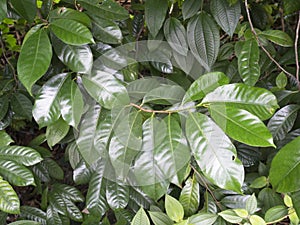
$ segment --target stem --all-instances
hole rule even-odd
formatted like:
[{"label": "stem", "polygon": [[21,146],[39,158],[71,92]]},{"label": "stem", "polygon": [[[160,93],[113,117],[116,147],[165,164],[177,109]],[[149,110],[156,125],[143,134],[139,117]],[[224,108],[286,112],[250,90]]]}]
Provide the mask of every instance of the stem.
[{"label": "stem", "polygon": [[[245,7],[247,15],[247,16],[251,30],[254,35],[256,40],[257,40],[258,44],[265,53],[270,59],[271,61],[275,63],[277,67],[287,75],[291,77],[295,77],[294,76],[283,68],[271,55],[267,50],[262,44],[259,40],[258,36],[255,30],[251,19],[249,10],[248,6],[248,2],[249,1],[245,0]],[[298,87],[300,91],[300,84],[298,80]]]},{"label": "stem", "polygon": [[185,108],[174,110],[158,110],[146,109],[144,108],[140,105],[138,105],[134,103],[130,103],[130,106],[132,106],[139,109],[140,110],[144,112],[150,113],[154,113],[155,115],[155,113],[166,114],[179,113],[177,112],[185,111],[196,108],[198,106],[196,106]]},{"label": "stem", "polygon": [[298,41],[299,37],[300,23],[300,12],[299,10],[298,17],[298,22],[296,30],[295,42],[294,46],[295,50],[296,64],[296,78],[298,82],[299,80],[299,66],[298,51]]}]

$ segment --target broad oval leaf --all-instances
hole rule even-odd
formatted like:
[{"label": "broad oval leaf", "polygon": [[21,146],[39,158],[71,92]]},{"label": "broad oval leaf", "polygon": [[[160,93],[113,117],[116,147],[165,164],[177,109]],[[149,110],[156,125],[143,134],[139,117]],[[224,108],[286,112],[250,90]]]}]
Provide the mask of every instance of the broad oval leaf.
[{"label": "broad oval leaf", "polygon": [[201,170],[209,180],[220,187],[228,190],[232,190],[237,192],[241,192],[241,188],[244,178],[244,169],[241,162],[237,157],[235,148],[228,137],[225,134],[209,117],[199,113],[190,113],[186,122],[186,130],[187,138],[190,144],[192,152]]},{"label": "broad oval leaf", "polygon": [[250,215],[249,220],[251,224],[252,225],[266,225],[266,221],[265,223],[264,219],[257,215]]},{"label": "broad oval leaf", "polygon": [[150,211],[149,214],[151,219],[155,225],[162,225],[160,224],[168,225],[172,225],[174,224],[172,220],[164,213],[162,212]]},{"label": "broad oval leaf", "polygon": [[0,148],[3,146],[7,146],[14,142],[10,136],[3,130],[1,130],[0,133]]},{"label": "broad oval leaf", "polygon": [[107,201],[111,209],[115,210],[116,209],[124,208],[127,206],[129,199],[129,189],[127,185],[123,183],[118,183],[118,181],[115,181],[107,180],[106,185],[106,195]]},{"label": "broad oval leaf", "polygon": [[182,6],[182,13],[184,20],[191,18],[193,16],[200,10],[203,0],[196,0],[198,1],[192,0],[184,0]]},{"label": "broad oval leaf", "polygon": [[286,33],[280,30],[267,30],[259,33],[259,36],[262,36],[266,38],[276,44],[285,47],[290,47],[294,45],[293,41],[290,36]]},{"label": "broad oval leaf", "polygon": [[215,224],[216,219],[217,221],[218,215],[209,213],[197,213],[199,214],[195,214],[189,218],[189,223],[193,224],[202,225],[210,225]]},{"label": "broad oval leaf", "polygon": [[153,37],[155,37],[158,33],[163,24],[163,23],[165,19],[168,7],[168,1],[166,0],[153,0],[149,1],[146,1],[145,4],[145,20],[149,30]]},{"label": "broad oval leaf", "polygon": [[131,225],[150,225],[150,222],[148,218],[146,213],[143,208],[140,208],[139,210],[134,217],[131,223]]},{"label": "broad oval leaf", "polygon": [[190,101],[194,101],[201,100],[205,95],[214,90],[218,87],[229,83],[229,79],[224,73],[220,72],[210,72],[212,73],[208,73],[201,76],[196,80],[195,80],[187,91],[183,99],[184,104],[185,103]]},{"label": "broad oval leaf", "polygon": [[280,205],[278,206],[276,206],[269,209],[265,214],[265,220],[266,222],[270,222],[278,220],[280,220],[286,216],[287,214],[288,216],[288,210],[286,206]]},{"label": "broad oval leaf", "polygon": [[47,33],[45,29],[40,29],[40,30],[31,35],[22,46],[20,55],[18,61],[17,65],[18,77],[22,83],[26,88],[31,95],[31,89],[34,83],[42,77],[46,72],[50,64],[52,56],[52,49]]},{"label": "broad oval leaf", "polygon": [[191,177],[193,178],[188,178],[188,179],[185,183],[185,185],[181,191],[179,201],[183,207],[185,216],[190,216],[196,213],[198,209],[200,202],[200,191],[199,193],[200,188],[199,184],[197,181],[195,176]]},{"label": "broad oval leaf", "polygon": [[194,17],[190,20],[188,24],[187,29],[188,44],[192,52],[195,57],[204,68],[208,71],[210,71],[217,58],[219,50],[220,42],[219,32],[218,28],[216,24],[209,14],[205,13],[206,12],[201,12],[200,14]]},{"label": "broad oval leaf", "polygon": [[256,116],[245,110],[232,107],[224,105],[219,105],[215,106],[213,105],[209,108],[211,116],[218,125],[227,135],[236,140],[251,146],[258,146],[265,147],[270,146],[275,147],[272,136],[270,132],[262,121]]},{"label": "broad oval leaf", "polygon": [[2,211],[13,214],[18,214],[20,211],[20,202],[18,196],[10,184],[6,181],[1,178],[3,177],[0,177],[0,207],[1,211]]},{"label": "broad oval leaf", "polygon": [[63,180],[64,176],[64,172],[57,162],[51,158],[46,158],[40,163],[49,171],[49,175],[53,178],[59,180]]},{"label": "broad oval leaf", "polygon": [[17,0],[10,0],[10,5],[19,15],[25,19],[30,23],[34,22],[34,19],[36,15],[37,11],[36,1],[34,0],[25,0],[21,1]]},{"label": "broad oval leaf", "polygon": [[27,206],[21,206],[21,212],[20,217],[23,218],[24,218],[38,222],[44,225],[44,224],[48,224],[46,222],[46,213],[40,209],[35,207]]},{"label": "broad oval leaf", "polygon": [[31,166],[40,162],[42,159],[39,153],[35,150],[29,147],[17,146],[5,146],[1,147],[0,148],[0,159],[7,160],[11,160],[23,165],[27,166]]},{"label": "broad oval leaf", "polygon": [[183,207],[178,200],[173,197],[169,195],[166,195],[165,200],[165,207],[167,215],[171,218],[169,219],[171,219],[176,222],[180,222],[183,219],[184,215],[184,211]]},{"label": "broad oval leaf", "polygon": [[269,91],[265,89],[256,87],[251,87],[244,84],[236,83],[238,84],[230,84],[219,87],[212,92],[206,95],[200,104],[204,106],[217,105],[224,105],[242,109],[246,110],[255,115],[262,120],[265,120],[271,117],[277,108],[279,107],[277,103],[276,97]]},{"label": "broad oval leaf", "polygon": [[164,33],[167,40],[167,41],[172,48],[180,54],[186,56],[188,51],[188,46],[186,36],[186,31],[184,27],[180,22],[179,20],[173,17],[169,17],[165,22],[164,27]]},{"label": "broad oval leaf", "polygon": [[300,144],[300,137],[297,138],[290,142],[281,149],[275,156],[272,161],[271,165],[269,178],[272,185],[278,192],[283,193],[292,192],[300,190],[300,180],[298,179],[298,175],[300,172],[300,148],[299,150]]},{"label": "broad oval leaf", "polygon": [[34,178],[34,177],[30,170],[24,166],[17,163],[13,161],[8,160],[0,159],[0,174],[12,184],[18,186],[22,186],[35,185]]},{"label": "broad oval leaf", "polygon": [[47,126],[46,132],[47,142],[50,148],[59,143],[68,133],[70,126],[61,118],[59,119],[53,123]]},{"label": "broad oval leaf", "polygon": [[21,93],[15,93],[12,97],[10,103],[11,108],[14,112],[14,116],[27,119],[27,120],[31,121],[32,117],[32,103],[30,99],[25,95]]},{"label": "broad oval leaf", "polygon": [[57,19],[50,23],[50,27],[51,31],[55,34],[55,36],[67,44],[74,45],[83,45],[85,44],[94,43],[93,37],[91,33],[87,27],[80,23],[76,21],[68,19]]},{"label": "broad oval leaf", "polygon": [[122,103],[128,104],[129,100],[126,88],[122,85],[120,81],[114,77],[114,75],[108,73],[103,71],[98,70],[94,70],[90,76],[83,76],[82,78],[83,84],[87,91],[99,104],[105,108],[110,109],[116,104],[124,104]]},{"label": "broad oval leaf", "polygon": [[275,113],[273,117],[269,120],[268,124],[268,128],[272,134],[275,141],[283,140],[287,134],[292,128],[294,125],[297,115],[298,110],[300,109],[300,105],[286,105]]},{"label": "broad oval leaf", "polygon": [[213,0],[210,2],[210,6],[211,12],[214,18],[218,24],[226,33],[232,37],[236,27],[239,21],[241,12],[240,2],[238,0],[235,4],[231,4],[226,0]]},{"label": "broad oval leaf", "polygon": [[48,206],[46,211],[47,217],[47,224],[52,225],[63,225],[60,217],[58,212],[56,211],[55,207],[51,204],[49,205]]},{"label": "broad oval leaf", "polygon": [[255,84],[258,80],[260,76],[260,71],[259,60],[260,56],[258,44],[256,40],[251,39],[246,41],[242,44],[242,48],[240,53],[238,56],[238,67],[240,75],[243,80],[245,84],[252,86],[256,85]]}]

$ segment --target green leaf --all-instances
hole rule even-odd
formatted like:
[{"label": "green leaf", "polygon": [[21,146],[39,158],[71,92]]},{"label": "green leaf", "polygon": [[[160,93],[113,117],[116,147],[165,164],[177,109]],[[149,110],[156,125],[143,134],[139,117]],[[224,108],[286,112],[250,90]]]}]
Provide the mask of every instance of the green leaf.
[{"label": "green leaf", "polygon": [[234,224],[237,223],[239,223],[244,219],[240,217],[233,211],[235,210],[229,209],[224,211],[223,211],[217,214],[220,216],[225,220],[229,222]]},{"label": "green leaf", "polygon": [[228,0],[213,0],[210,2],[210,6],[211,12],[214,18],[218,24],[226,33],[232,37],[240,18],[241,10],[240,2],[238,1],[234,4],[229,4]]},{"label": "green leaf", "polygon": [[188,22],[187,29],[187,34],[188,44],[194,56],[204,68],[208,71],[210,71],[217,58],[219,50],[220,43],[219,32],[218,28],[216,24],[209,14],[205,13],[206,12],[202,12],[194,17]]},{"label": "green leaf", "polygon": [[3,177],[0,177],[0,210],[1,210],[8,213],[14,214],[18,214],[20,211],[20,202],[18,196],[10,184],[6,181],[1,178]]},{"label": "green leaf", "polygon": [[244,178],[244,173],[242,164],[236,156],[236,151],[234,146],[229,139],[224,133],[211,119],[204,115],[199,113],[190,113],[186,122],[186,134],[191,147],[192,152],[201,170],[209,180],[220,187],[228,190],[232,190],[237,192],[241,192],[241,188]]},{"label": "green leaf", "polygon": [[[78,222],[82,222],[83,220],[83,216],[81,212],[78,208],[70,199],[66,198],[64,198],[64,203],[67,211],[67,215],[70,219]],[[65,196],[61,196],[62,199]]]},{"label": "green leaf", "polygon": [[284,139],[289,131],[292,129],[296,120],[298,111],[300,107],[299,105],[286,105],[275,113],[273,117],[269,120],[268,124],[268,128],[272,134],[274,139],[275,140],[279,141]]},{"label": "green leaf", "polygon": [[230,84],[219,87],[212,92],[206,95],[204,99],[202,100],[201,105],[205,106],[206,105],[210,106],[215,105],[221,105],[232,106],[232,107],[246,110],[253,114],[262,120],[265,120],[271,117],[275,111],[278,107],[276,97],[272,93],[265,89],[256,87],[251,87],[244,84],[236,83],[238,84]]},{"label": "green leaf", "polygon": [[265,37],[266,38],[272,42],[278,45],[285,47],[292,47],[294,43],[291,37],[286,33],[280,30],[267,30],[259,33],[259,36]]},{"label": "green leaf", "polygon": [[155,225],[173,225],[173,221],[164,213],[160,212],[151,212],[150,210],[149,214],[151,219]]},{"label": "green leaf", "polygon": [[68,133],[70,127],[69,126],[61,117],[60,119],[53,123],[47,126],[46,132],[47,142],[50,148],[51,147],[52,147],[60,142]]},{"label": "green leaf", "polygon": [[122,41],[122,37],[123,39],[122,33],[118,25],[113,21],[103,18],[96,16],[94,17],[93,18],[93,22],[92,31],[93,35],[95,38],[96,39],[103,42],[111,44],[120,44]]},{"label": "green leaf", "polygon": [[39,222],[37,222],[29,220],[18,220],[20,221],[16,221],[12,223],[9,224],[13,225],[41,225],[41,223]]},{"label": "green leaf", "polygon": [[129,101],[127,92],[126,88],[122,85],[120,81],[114,77],[115,76],[111,74],[103,71],[98,70],[94,70],[90,76],[83,76],[82,78],[83,84],[87,91],[99,104],[105,108],[110,109],[116,104],[125,103],[125,105]]},{"label": "green leaf", "polygon": [[236,195],[229,195],[224,197],[220,202],[225,206],[228,208],[235,208],[233,209],[240,208],[244,208],[246,207],[246,203],[247,199],[251,196],[247,195],[240,195],[234,194]]},{"label": "green leaf", "polygon": [[293,202],[293,206],[296,212],[298,217],[300,218],[300,191],[295,192],[291,193],[291,197]]},{"label": "green leaf", "polygon": [[179,202],[180,202],[184,209],[184,215],[186,216],[190,216],[196,213],[198,209],[200,202],[200,193],[199,191],[200,187],[198,182],[197,181],[195,176],[191,177],[193,178],[187,178],[189,179],[185,181],[185,185],[182,190],[180,194]]},{"label": "green leaf", "polygon": [[266,225],[266,223],[260,216],[256,215],[251,215],[249,219],[249,220],[251,224],[252,225]]},{"label": "green leaf", "polygon": [[164,22],[168,8],[168,1],[166,0],[152,0],[150,1],[146,1],[145,4],[145,18],[146,24],[149,30],[153,37],[155,37],[158,33]]},{"label": "green leaf", "polygon": [[129,83],[126,88],[131,99],[133,99],[134,102],[141,100],[149,91],[160,86],[160,84],[158,80],[154,78],[145,77],[145,78],[138,79],[134,81]]},{"label": "green leaf", "polygon": [[208,73],[201,76],[196,80],[195,80],[187,91],[183,99],[184,104],[185,103],[191,101],[195,101],[200,100],[207,94],[211,92],[217,88],[218,87],[229,83],[229,79],[224,73],[220,72],[210,72],[212,73]]},{"label": "green leaf", "polygon": [[0,150],[2,146],[7,146],[14,142],[10,136],[3,130],[1,130],[0,133]]},{"label": "green leaf", "polygon": [[14,161],[4,160],[5,159],[0,159],[0,172],[1,176],[2,176],[12,184],[18,186],[22,186],[35,185],[34,178],[34,177],[30,170],[24,166],[19,164]]},{"label": "green leaf", "polygon": [[210,115],[218,125],[227,135],[236,140],[251,146],[259,146],[264,147],[271,146],[275,147],[272,136],[270,132],[262,121],[258,117],[243,109],[240,109],[229,106],[223,105],[212,105],[209,107]]},{"label": "green leaf", "polygon": [[276,86],[281,89],[284,89],[286,86],[288,82],[287,77],[282,71],[281,74],[280,72],[276,78]]},{"label": "green leaf", "polygon": [[31,89],[34,83],[42,77],[46,72],[50,64],[52,56],[52,49],[47,33],[45,29],[40,29],[29,37],[23,45],[20,54],[17,65],[18,77],[22,83],[26,88],[31,95]]},{"label": "green leaf", "polygon": [[14,95],[13,93],[10,103],[11,108],[13,111],[15,116],[23,118],[25,118],[30,121],[31,121],[32,117],[32,103],[30,99],[28,97],[21,93],[15,93]]},{"label": "green leaf", "polygon": [[53,77],[46,82],[40,90],[37,96],[36,95],[36,100],[33,109],[33,116],[41,128],[42,127],[43,127],[51,124],[58,120],[60,116],[61,112],[60,103],[59,101],[60,93],[64,86],[64,84],[69,77],[71,75],[67,73],[62,73],[64,74],[59,74]]},{"label": "green leaf", "polygon": [[166,195],[165,200],[165,206],[166,212],[170,219],[171,219],[176,222],[180,222],[183,219],[184,215],[184,211],[183,207],[178,200],[177,200],[171,196],[170,195]]},{"label": "green leaf", "polygon": [[254,214],[257,210],[257,200],[255,196],[255,194],[253,194],[247,199],[246,203],[246,207],[245,207],[249,214]]},{"label": "green leaf", "polygon": [[282,197],[279,193],[276,193],[274,189],[269,188],[265,188],[261,190],[258,195],[258,200],[261,202],[263,202],[263,206],[260,208],[262,208],[262,212],[266,212],[268,209],[278,205],[283,205],[284,203]]},{"label": "green leaf", "polygon": [[191,0],[184,0],[182,6],[182,13],[184,20],[188,19],[195,15],[200,9],[201,5],[203,1],[204,0],[197,0],[199,1]]},{"label": "green leaf", "polygon": [[257,178],[251,183],[250,187],[253,188],[261,188],[265,187],[268,183],[268,181],[266,177],[264,176],[262,176]]},{"label": "green leaf", "polygon": [[93,63],[93,56],[90,47],[87,45],[76,46],[72,45],[65,44],[65,43],[61,41],[53,35],[51,39],[52,39],[52,44],[55,52],[57,56],[68,68],[74,72],[83,73],[88,73],[91,71]]},{"label": "green leaf", "polygon": [[38,163],[42,161],[42,159],[39,153],[35,150],[29,147],[17,146],[1,146],[0,149],[0,159],[7,160],[11,160],[23,165],[27,166],[31,166]]},{"label": "green leaf", "polygon": [[41,162],[49,172],[49,175],[53,178],[59,180],[63,180],[64,176],[64,172],[60,166],[58,165],[56,161],[50,158],[47,158]]},{"label": "green leaf", "polygon": [[148,218],[146,213],[143,208],[140,208],[140,209],[136,214],[133,219],[131,223],[131,225],[150,225],[150,222]]},{"label": "green leaf", "polygon": [[0,3],[0,21],[1,21],[5,18],[7,17],[7,4],[6,0],[1,0]]},{"label": "green leaf", "polygon": [[54,206],[51,204],[49,205],[48,205],[46,213],[47,213],[47,224],[52,225],[63,225],[62,222],[61,218],[60,218],[59,214],[56,210]]},{"label": "green leaf", "polygon": [[300,2],[292,0],[285,0],[283,1],[284,11],[284,15],[288,15],[298,11],[300,8]]},{"label": "green leaf", "polygon": [[240,75],[244,82],[246,84],[250,86],[254,86],[258,80],[260,76],[260,69],[259,62],[260,56],[258,44],[256,40],[251,39],[244,42],[243,42],[241,51],[239,55],[238,56],[238,67]]},{"label": "green leaf", "polygon": [[210,225],[215,224],[216,219],[217,221],[218,215],[209,213],[197,213],[199,214],[195,214],[189,218],[189,224],[206,225]]},{"label": "green leaf", "polygon": [[265,217],[264,217],[266,222],[269,222],[281,220],[287,215],[288,215],[288,210],[286,206],[280,205],[281,206],[276,206],[271,208],[265,213]]},{"label": "green leaf", "polygon": [[44,225],[45,223],[46,225],[46,213],[40,209],[35,207],[25,206],[21,206],[21,213],[20,217],[23,218],[24,218],[38,222]]},{"label": "green leaf", "polygon": [[124,208],[127,206],[129,199],[129,190],[128,186],[125,185],[127,184],[118,183],[118,181],[113,181],[107,180],[106,185],[106,195],[107,201],[110,207],[110,208],[114,210],[120,208]]},{"label": "green leaf", "polygon": [[25,19],[30,23],[34,22],[34,18],[35,18],[37,12],[36,1],[37,0],[25,0],[21,1],[17,0],[10,0],[10,3],[12,7],[19,15]]},{"label": "green leaf", "polygon": [[167,41],[173,50],[177,51],[180,54],[186,56],[188,51],[188,46],[186,36],[186,31],[184,27],[180,22],[179,20],[173,17],[169,17],[165,22],[164,27],[164,33],[167,40]]},{"label": "green leaf", "polygon": [[7,96],[0,96],[0,120],[3,120],[7,114],[7,112],[9,108],[9,101]]},{"label": "green leaf", "polygon": [[50,23],[50,27],[51,31],[55,34],[55,36],[67,44],[74,45],[82,45],[92,43],[94,43],[93,37],[91,33],[86,26],[76,21],[68,19],[58,19]]},{"label": "green leaf", "polygon": [[300,172],[300,137],[297,138],[290,142],[282,148],[280,150],[275,156],[272,161],[269,178],[272,185],[279,193],[286,192],[292,192],[300,190],[300,181],[297,177]]}]

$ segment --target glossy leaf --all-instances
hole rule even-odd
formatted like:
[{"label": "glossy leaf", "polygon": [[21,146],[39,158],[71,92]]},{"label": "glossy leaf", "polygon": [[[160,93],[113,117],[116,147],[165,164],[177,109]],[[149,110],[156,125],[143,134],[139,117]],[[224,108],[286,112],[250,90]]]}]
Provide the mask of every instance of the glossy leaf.
[{"label": "glossy leaf", "polygon": [[255,84],[258,80],[260,76],[260,70],[259,61],[260,57],[259,48],[256,40],[251,39],[246,41],[242,44],[242,48],[240,53],[238,56],[238,67],[240,75],[243,80],[245,84],[252,86],[256,85]]},{"label": "glossy leaf", "polygon": [[164,33],[167,40],[167,41],[172,48],[180,54],[186,56],[188,51],[188,46],[186,36],[186,31],[184,27],[180,22],[179,20],[173,17],[171,17],[167,19],[164,24]]},{"label": "glossy leaf", "polygon": [[7,160],[11,160],[23,165],[27,166],[31,166],[40,162],[42,159],[39,153],[35,150],[29,147],[17,146],[1,146],[0,149],[0,159]]},{"label": "glossy leaf", "polygon": [[3,146],[7,146],[14,142],[12,139],[5,131],[1,130],[0,132],[0,149],[2,149],[1,147]]},{"label": "glossy leaf", "polygon": [[38,222],[44,225],[45,223],[46,225],[46,214],[45,212],[38,208],[27,206],[21,206],[21,212],[20,217],[23,218],[24,218]]},{"label": "glossy leaf", "polygon": [[276,78],[276,86],[281,89],[285,88],[288,82],[287,77],[282,71],[281,74],[280,72]]},{"label": "glossy leaf", "polygon": [[287,134],[292,128],[294,125],[297,115],[298,110],[300,109],[300,105],[286,105],[275,113],[273,117],[269,120],[268,124],[268,128],[272,134],[274,139],[278,141],[284,139]]},{"label": "glossy leaf", "polygon": [[3,177],[0,177],[0,210],[9,213],[14,214],[18,214],[20,210],[20,202],[18,196],[10,184],[6,181],[1,178]]},{"label": "glossy leaf", "polygon": [[56,210],[54,206],[50,204],[47,208],[46,212],[47,214],[47,224],[52,225],[63,225],[62,222],[61,218],[60,218],[59,214]]},{"label": "glossy leaf", "polygon": [[185,0],[184,2],[183,0],[182,9],[182,13],[184,20],[188,19],[195,15],[200,9],[202,2],[202,0],[197,1],[191,0]]},{"label": "glossy leaf", "polygon": [[265,147],[270,146],[275,147],[272,136],[270,132],[262,121],[256,116],[243,109],[238,109],[233,107],[229,107],[220,105],[216,106],[212,105],[213,106],[209,107],[210,113],[211,116],[218,125],[227,135],[236,140],[251,146],[260,146]]},{"label": "glossy leaf", "polygon": [[218,217],[217,215],[209,213],[197,213],[199,214],[195,214],[189,218],[189,224],[192,223],[190,224],[205,225],[210,225],[215,224],[215,222]]},{"label": "glossy leaf", "polygon": [[10,3],[12,7],[19,15],[27,20],[31,23],[33,22],[37,12],[36,1],[37,0],[26,0],[22,1],[16,0],[10,0]]},{"label": "glossy leaf", "polygon": [[82,45],[92,43],[94,43],[93,37],[91,33],[87,27],[80,23],[76,21],[68,19],[57,19],[50,23],[50,27],[52,32],[56,35],[55,36],[67,44],[74,45]]},{"label": "glossy leaf", "polygon": [[7,11],[7,4],[6,0],[2,0],[1,2],[0,0],[0,21],[2,21],[5,17],[6,19]]},{"label": "glossy leaf", "polygon": [[20,55],[18,61],[17,65],[18,77],[24,86],[25,86],[29,93],[31,93],[31,89],[34,83],[42,77],[46,72],[50,64],[52,56],[52,49],[46,30],[40,28],[40,30],[31,35],[22,46]]},{"label": "glossy leaf", "polygon": [[200,188],[199,184],[196,179],[194,175],[192,178],[188,178],[188,179],[185,183],[185,185],[182,190],[180,196],[179,201],[183,207],[184,209],[184,215],[186,216],[190,216],[196,213],[198,209],[200,202],[200,194],[199,190]]},{"label": "glossy leaf", "polygon": [[235,4],[231,4],[226,0],[213,0],[210,2],[210,6],[211,12],[214,18],[218,24],[226,33],[232,37],[236,27],[239,21],[241,12],[240,2],[238,0]]},{"label": "glossy leaf", "polygon": [[188,44],[192,52],[195,57],[204,68],[208,71],[210,71],[218,55],[220,43],[219,32],[218,28],[213,19],[205,12],[201,12],[200,14],[192,18],[188,23],[187,30]]},{"label": "glossy leaf", "polygon": [[246,110],[253,114],[262,120],[265,120],[271,117],[275,111],[278,107],[277,103],[276,98],[273,94],[265,89],[260,88],[256,87],[251,87],[243,84],[237,83],[239,84],[230,84],[219,87],[212,92],[206,95],[204,99],[202,100],[201,105],[224,105],[242,109]]},{"label": "glossy leaf", "polygon": [[201,76],[196,80],[195,80],[187,91],[183,99],[183,102],[194,101],[201,100],[207,94],[211,92],[217,88],[218,87],[229,83],[229,79],[224,73],[220,72],[210,72],[212,73],[208,73]]},{"label": "glossy leaf", "polygon": [[265,217],[264,217],[266,222],[270,222],[282,219],[283,218],[287,215],[288,215],[288,210],[285,206],[281,205],[282,206],[276,206],[271,208],[265,213]]},{"label": "glossy leaf", "polygon": [[295,192],[291,193],[291,197],[293,202],[293,206],[296,212],[298,217],[300,218],[300,191]]},{"label": "glossy leaf", "polygon": [[106,195],[107,201],[111,209],[115,210],[116,209],[120,208],[124,208],[127,206],[129,198],[129,188],[125,184],[119,183],[117,182],[119,181],[113,181],[107,180],[106,185]]},{"label": "glossy leaf", "polygon": [[255,196],[255,194],[253,194],[247,199],[246,203],[246,207],[245,208],[249,214],[254,214],[256,212],[257,208],[257,200]]},{"label": "glossy leaf", "polygon": [[182,206],[178,200],[177,200],[173,197],[169,195],[166,195],[165,200],[165,207],[167,215],[171,218],[169,219],[171,219],[176,222],[180,222],[183,219],[184,215],[184,210]]},{"label": "glossy leaf", "polygon": [[220,202],[225,206],[228,208],[245,208],[246,206],[247,199],[251,196],[247,195],[243,195],[245,196],[239,195],[228,195],[230,196],[225,196]]},{"label": "glossy leaf", "polygon": [[251,215],[249,218],[249,220],[251,224],[252,225],[266,225],[266,223],[260,216],[256,215]]},{"label": "glossy leaf", "polygon": [[155,37],[158,33],[163,24],[163,23],[165,19],[168,7],[168,1],[166,0],[154,0],[150,1],[146,1],[145,4],[145,18],[146,24],[151,34]]},{"label": "glossy leaf", "polygon": [[53,178],[59,180],[63,180],[64,176],[64,172],[61,167],[57,164],[57,162],[50,158],[47,158],[45,159],[41,162],[49,172],[49,175]]},{"label": "glossy leaf", "polygon": [[18,220],[20,221],[16,221],[12,223],[9,224],[13,225],[41,225],[41,223],[39,222],[37,222],[29,220]]},{"label": "glossy leaf", "polygon": [[290,142],[282,148],[280,150],[275,156],[272,161],[269,178],[272,185],[278,192],[292,192],[300,190],[300,182],[296,175],[300,173],[300,153],[299,149],[300,143],[300,137],[297,138]]},{"label": "glossy leaf", "polygon": [[186,122],[186,130],[187,138],[190,144],[192,152],[201,170],[210,181],[222,188],[239,192],[244,179],[243,167],[240,161],[236,156],[236,151],[234,146],[229,139],[224,133],[211,119],[204,115],[199,113],[190,113]]},{"label": "glossy leaf", "polygon": [[148,78],[144,77],[146,78],[142,78],[129,83],[126,87],[129,95],[131,99],[135,100],[133,101],[138,101],[142,99],[149,91],[160,86],[160,81],[154,78]]},{"label": "glossy leaf", "polygon": [[66,44],[54,36],[52,38],[53,47],[57,56],[68,68],[74,72],[83,73],[88,73],[91,71],[93,62],[93,56],[90,47],[87,45],[76,46],[72,45]]},{"label": "glossy leaf", "polygon": [[69,129],[69,125],[61,118],[60,119],[50,125],[47,126],[46,132],[47,142],[50,147],[52,147],[60,142],[68,133]]},{"label": "glossy leaf", "polygon": [[265,30],[267,31],[262,31],[259,35],[264,37],[276,44],[285,47],[292,47],[294,43],[290,36],[286,33],[280,30]]},{"label": "glossy leaf", "polygon": [[149,214],[151,219],[155,225],[162,225],[160,224],[169,225],[173,225],[173,221],[164,213],[160,212],[154,212],[150,211]]},{"label": "glossy leaf", "polygon": [[150,222],[148,218],[146,213],[143,208],[140,208],[140,209],[136,214],[131,223],[131,225],[150,225]]},{"label": "glossy leaf", "polygon": [[233,211],[235,210],[227,209],[229,210],[225,210],[217,214],[220,216],[225,220],[229,222],[234,224],[237,223],[239,223],[244,219],[240,217]]},{"label": "glossy leaf", "polygon": [[26,96],[21,93],[15,93],[12,97],[10,103],[11,108],[14,112],[14,115],[18,117],[25,118],[30,121],[31,121],[32,117],[32,103],[30,99]]},{"label": "glossy leaf", "polygon": [[127,103],[128,101],[128,95],[126,89],[121,83],[120,81],[116,79],[113,75],[102,71],[97,70],[92,72],[93,73],[89,76],[83,76],[82,78],[83,84],[87,91],[99,104],[105,108],[110,109],[116,104]]}]

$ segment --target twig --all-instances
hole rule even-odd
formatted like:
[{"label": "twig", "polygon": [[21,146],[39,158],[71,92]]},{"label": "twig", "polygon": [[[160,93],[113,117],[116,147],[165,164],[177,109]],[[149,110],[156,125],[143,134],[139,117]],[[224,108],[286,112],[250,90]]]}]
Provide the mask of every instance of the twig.
[{"label": "twig", "polygon": [[[287,75],[287,76],[294,77],[294,76],[283,68],[271,55],[267,50],[262,44],[259,40],[258,36],[256,32],[252,23],[248,6],[248,2],[249,1],[245,0],[245,7],[247,15],[247,16],[251,30],[254,35],[256,40],[257,40],[258,44],[265,53],[270,59],[271,61],[275,63],[277,67]],[[300,91],[300,84],[298,80],[298,87]]]},{"label": "twig", "polygon": [[155,115],[155,113],[166,114],[178,113],[178,112],[190,110],[195,108],[196,106],[189,107],[185,108],[181,108],[176,110],[155,110],[143,108],[141,105],[138,105],[134,103],[130,103],[130,106],[132,106],[144,112],[150,113],[154,113]]},{"label": "twig", "polygon": [[298,41],[299,37],[300,23],[300,12],[299,10],[298,17],[298,22],[296,30],[295,42],[294,46],[295,50],[296,66],[296,78],[298,82],[299,80],[299,66],[298,51]]}]

